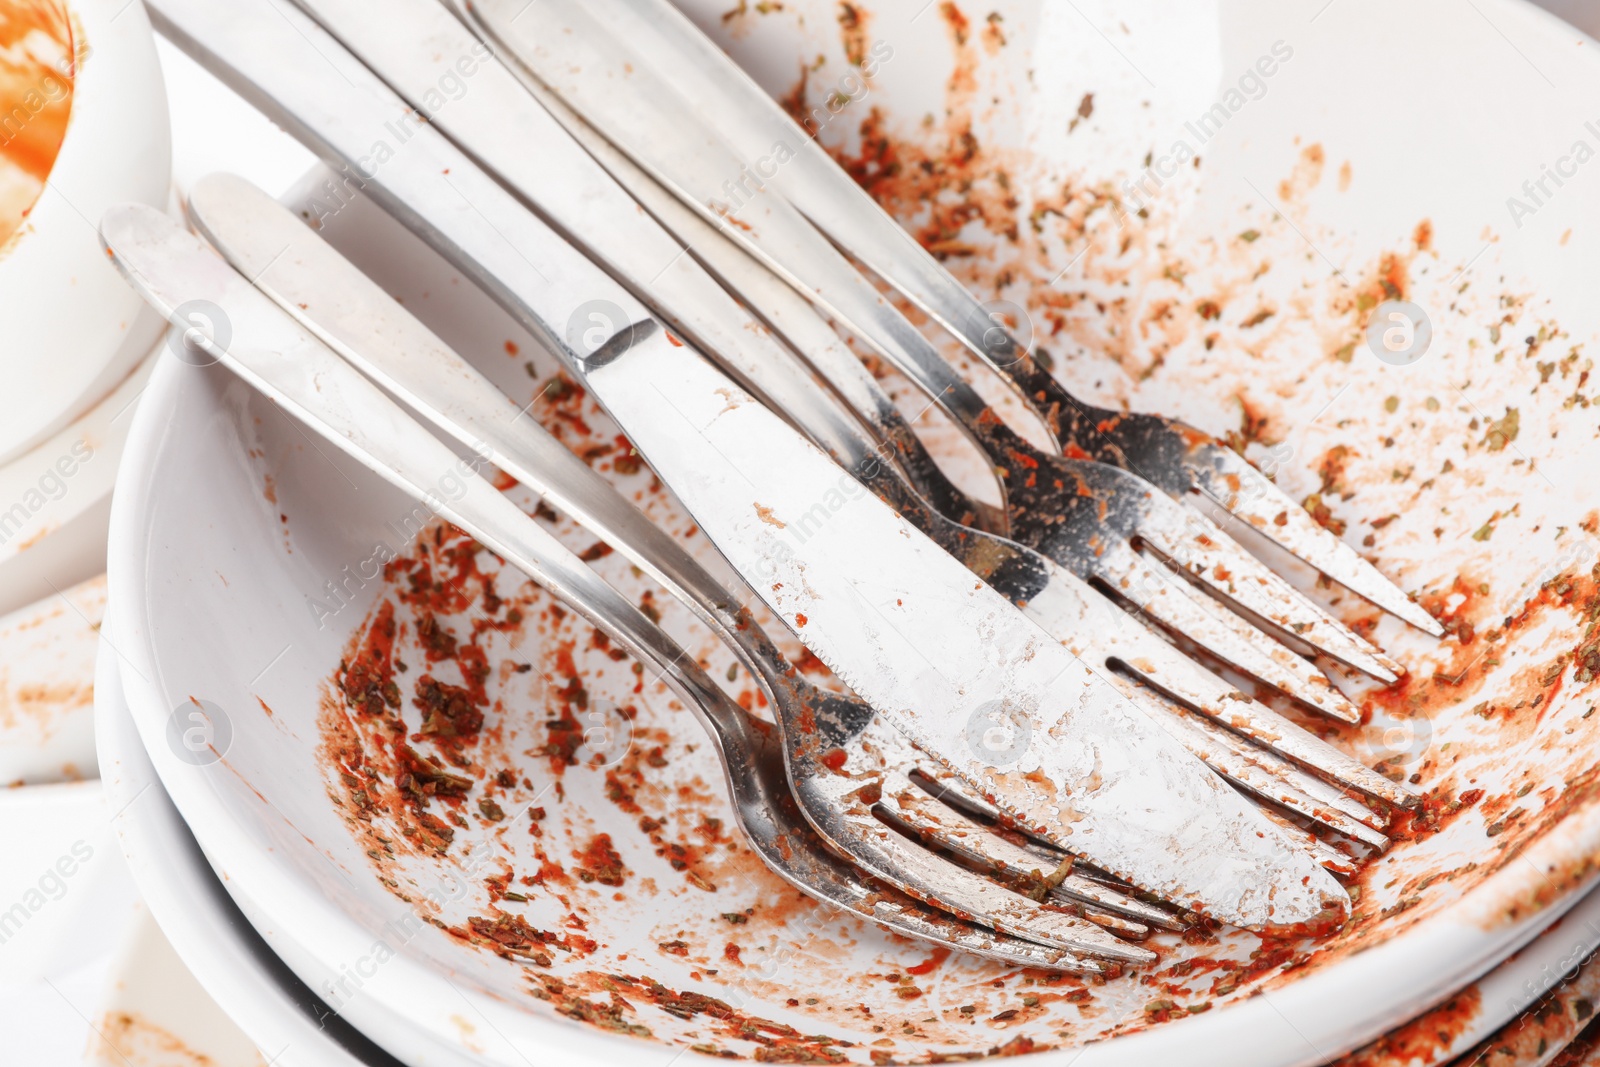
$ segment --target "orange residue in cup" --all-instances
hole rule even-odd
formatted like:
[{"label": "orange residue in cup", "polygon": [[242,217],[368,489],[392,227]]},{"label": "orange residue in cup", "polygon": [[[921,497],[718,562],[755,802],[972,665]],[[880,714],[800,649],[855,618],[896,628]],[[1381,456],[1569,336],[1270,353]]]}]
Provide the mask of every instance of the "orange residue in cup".
[{"label": "orange residue in cup", "polygon": [[76,65],[72,26],[65,6],[56,0],[0,0],[0,244],[19,228],[41,192],[64,138],[70,113]]}]

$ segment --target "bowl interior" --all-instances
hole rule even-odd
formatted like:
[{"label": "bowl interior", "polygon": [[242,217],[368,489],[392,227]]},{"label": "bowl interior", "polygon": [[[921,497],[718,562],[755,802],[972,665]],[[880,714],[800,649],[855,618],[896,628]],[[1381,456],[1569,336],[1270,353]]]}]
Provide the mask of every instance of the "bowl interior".
[{"label": "bowl interior", "polygon": [[[689,715],[571,614],[306,433],[219,368],[162,367],[143,406],[119,497],[112,609],[142,678],[128,680],[142,734],[211,858],[271,917],[322,956],[325,998],[343,1010],[442,975],[501,1027],[609,1056],[584,1030],[760,1059],[878,1062],[1063,1049],[1138,1030],[1185,1032],[1224,1032],[1230,1019],[1320,989],[1321,1028],[1261,1045],[1261,1055],[1311,1061],[1361,1042],[1505,954],[1591,879],[1594,812],[1595,551],[1600,515],[1582,477],[1600,458],[1587,408],[1594,317],[1573,280],[1594,270],[1594,199],[1574,190],[1528,217],[1500,215],[1512,164],[1585,134],[1576,106],[1522,113],[1532,75],[1439,3],[1382,11],[1406,32],[1377,40],[1362,27],[1375,6],[1346,0],[1311,25],[1259,4],[1223,3],[1175,26],[1132,4],[1121,51],[1063,11],[1021,3],[968,23],[952,5],[882,4],[847,26],[814,3],[703,21],[778,87],[820,48],[804,100],[826,101],[858,31],[892,41],[898,57],[822,136],[900,217],[981,291],[1013,302],[1063,378],[1092,400],[1172,413],[1229,439],[1447,622],[1450,636],[1434,643],[1333,589],[1312,592],[1406,663],[1410,674],[1386,690],[1338,676],[1371,715],[1363,727],[1311,726],[1429,791],[1427,805],[1355,879],[1356,915],[1341,933],[1319,942],[1273,941],[1231,930],[1158,940],[1160,965],[1101,984],[944,955],[821,912],[765,871],[735,833],[714,755]],[[360,200],[329,221],[328,236],[664,525],[709,560],[710,548],[592,402],[494,308]],[[673,605],[571,524],[540,518],[684,640],[741,699],[758,704],[750,680]],[[1566,84],[1600,87],[1600,73],[1539,16],[1498,3],[1492,10]],[[1398,300],[1426,313],[1428,345],[1416,361],[1378,358],[1366,339],[1374,313]],[[1442,87],[1519,147],[1490,157],[1438,118]],[[1341,73],[1356,49],[1381,75],[1353,83]],[[462,1041],[493,1041],[469,1012]]]}]

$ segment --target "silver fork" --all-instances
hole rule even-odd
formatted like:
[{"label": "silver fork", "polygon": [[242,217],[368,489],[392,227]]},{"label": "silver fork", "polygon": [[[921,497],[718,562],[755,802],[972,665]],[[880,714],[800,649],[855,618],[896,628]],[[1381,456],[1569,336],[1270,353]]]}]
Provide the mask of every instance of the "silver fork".
[{"label": "silver fork", "polygon": [[[642,286],[654,280],[655,309],[690,327],[689,336],[710,336],[767,398],[776,400],[847,469],[881,495],[1079,654],[1100,667],[1114,660],[1138,664],[1139,675],[1218,720],[1247,733],[1285,758],[1316,769],[1344,786],[1395,804],[1411,803],[1411,791],[1378,775],[1209,675],[1044,558],[1005,540],[956,525],[931,510],[874,451],[874,443],[831,406],[784,349],[770,342],[707,277],[693,275],[676,259],[669,287],[648,275],[668,276],[638,259],[652,240],[671,240],[628,216],[634,202],[601,175],[582,184],[576,180],[587,160],[562,157],[562,134],[506,74],[480,64],[472,97],[437,115],[436,124],[569,232],[580,230],[596,208],[629,223],[581,235],[587,249]],[[379,6],[365,0],[304,0],[302,6],[421,108],[431,87],[477,44],[465,29],[429,0],[395,0]],[[1383,817],[1268,753],[1254,753],[1246,763],[1230,748],[1230,735],[1208,739],[1218,728],[1195,721],[1174,729],[1183,743],[1231,778],[1309,819],[1381,849]],[[835,342],[840,370],[834,381],[877,390],[865,370]],[[1325,687],[1321,699],[1337,710],[1336,691]],[[549,174],[552,157],[560,163],[558,175]],[[581,190],[581,205],[571,204],[574,189]]]},{"label": "silver fork", "polygon": [[[898,932],[1022,965],[1105,973],[1108,961],[1145,962],[1154,956],[1066,913],[1050,912],[1038,930],[1061,938],[1076,933],[1074,948],[1089,948],[1099,959],[981,929],[873,885],[828,852],[796,810],[786,784],[779,742],[763,724],[744,713],[669,636],[480,476],[468,472],[460,499],[446,503],[430,490],[440,470],[459,468],[458,457],[320,341],[305,331],[195,236],[155,209],[132,204],[108,212],[100,229],[118,266],[143,297],[181,328],[189,328],[179,309],[190,300],[207,300],[227,314],[231,335],[225,347],[205,339],[197,342],[230,369],[385,481],[438,507],[439,515],[524,572],[657,672],[699,719],[717,744],[739,825],[769,868],[806,894]],[[968,874],[976,882],[1042,912],[1035,902]],[[601,510],[628,509],[625,501],[599,498]],[[953,867],[952,882],[966,873]]]},{"label": "silver fork", "polygon": [[[915,766],[907,744],[858,699],[819,690],[796,672],[734,597],[669,536],[649,522],[610,485],[533,421],[487,379],[280,204],[242,179],[218,174],[196,183],[187,202],[190,221],[239,272],[326,345],[461,443],[473,448],[611,545],[681,600],[734,652],[763,687],[784,741],[795,798],[808,819],[842,855],[910,895],[994,929],[1083,955],[1130,963],[1148,962],[1154,957],[936,857],[881,828],[859,795],[884,774]],[[1169,914],[1070,874],[1053,888],[1059,899],[1094,908],[1089,917],[1126,935],[1144,935],[1148,923],[1173,924]],[[1003,839],[979,830],[964,854],[984,868],[1040,878],[1053,872],[1016,871]],[[875,775],[829,768],[827,753],[858,740],[885,753],[886,766]],[[851,795],[836,797],[816,784],[843,778],[851,783]],[[993,848],[1005,858],[987,858]]]},{"label": "silver fork", "polygon": [[961,341],[968,350],[1011,380],[1062,445],[1072,444],[1095,459],[1130,470],[1178,500],[1201,496],[1369,602],[1433,636],[1443,636],[1441,625],[1349,546],[1321,526],[1256,468],[1212,436],[1180,421],[1156,415],[1105,410],[1080,400],[1034,359],[976,298],[872,200],[812,138],[668,0],[592,0],[584,9],[603,21],[614,35],[634,43],[637,54],[665,59],[654,67],[668,82],[718,115],[718,130],[744,157],[759,158],[781,142],[795,153],[770,179],[774,186],[828,236]]},{"label": "silver fork", "polygon": [[[818,231],[771,189],[746,185],[749,197],[736,205],[728,203],[723,178],[747,173],[748,166],[652,66],[568,0],[544,0],[531,6],[515,0],[469,0],[467,8],[497,48],[553,90],[643,167],[891,362],[950,414],[992,461],[1006,496],[1010,536],[1113,590],[1150,587],[1153,580],[1135,545],[1144,543],[1214,596],[1297,647],[1307,647],[1387,683],[1403,672],[1399,665],[1290,586],[1197,511],[1185,507],[1149,483],[1121,468],[1040,452],[1001,421],[989,405]],[[1168,606],[1155,597],[1145,609],[1159,619]]]}]

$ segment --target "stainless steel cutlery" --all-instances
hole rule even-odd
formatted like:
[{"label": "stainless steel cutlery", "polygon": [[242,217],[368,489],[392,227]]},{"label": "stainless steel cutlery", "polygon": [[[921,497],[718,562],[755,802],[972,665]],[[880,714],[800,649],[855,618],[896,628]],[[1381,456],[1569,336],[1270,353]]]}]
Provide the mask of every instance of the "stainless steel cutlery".
[{"label": "stainless steel cutlery", "polygon": [[[609,484],[530,419],[521,418],[514,403],[282,206],[241,179],[215,174],[196,185],[188,201],[189,218],[235,268],[329,346],[462,444],[485,451],[492,462],[601,537],[689,606],[761,681],[784,741],[795,798],[809,819],[839,853],[911,895],[990,927],[1081,955],[1130,962],[1148,962],[1150,955],[1114,939],[1070,914],[1043,909],[1039,904],[932,854],[878,823],[858,797],[886,773],[903,774],[915,768],[914,758],[891,759],[909,748],[859,700],[818,690],[789,665],[745,609],[673,539],[651,524]],[[1142,921],[1172,921],[1163,912],[1069,873],[1053,889],[1124,932],[1143,933]],[[885,754],[885,771],[844,775],[825,767],[826,752],[860,741]],[[981,858],[990,849],[1006,850],[1004,840],[982,831],[973,834],[969,856],[993,870],[1001,865]],[[841,779],[849,782],[849,798],[819,793],[819,785]],[[1060,859],[1048,870],[1010,871],[1015,876],[1043,879],[1062,865]],[[735,782],[731,790],[736,804],[759,804]],[[969,936],[964,948],[985,953],[988,941]]]},{"label": "stainless steel cutlery", "polygon": [[[623,226],[587,230],[585,251],[650,295],[653,310],[685,328],[729,369],[782,412],[860,481],[1096,669],[1109,672],[1112,662],[1134,665],[1132,673],[1217,721],[1242,731],[1279,755],[1223,756],[1232,736],[1194,718],[1173,730],[1183,743],[1233,779],[1315,821],[1381,848],[1381,817],[1283,762],[1294,761],[1324,773],[1345,787],[1396,805],[1410,802],[1411,791],[1365,768],[1204,670],[1117,609],[1111,601],[1042,555],[991,534],[961,525],[933,510],[886,453],[820,390],[792,356],[731,300],[648,218],[629,216]],[[480,91],[433,116],[437,126],[564,232],[583,232],[585,216],[609,205],[611,217],[627,216],[633,201],[550,124],[550,118],[505,75],[479,63]],[[409,87],[408,101],[426,113],[429,89],[478,46],[464,28],[430,0],[398,0],[383,7],[395,19],[380,19],[372,0],[305,0],[308,5],[391,84]],[[839,343],[823,345],[824,324],[805,306],[787,308],[790,328],[810,326],[800,347],[844,396],[865,396],[876,411],[889,404],[863,367]],[[658,216],[675,205],[649,195],[641,175],[628,186]],[[1309,697],[1333,706],[1336,691],[1326,687]],[[671,286],[660,283],[662,259],[672,263]],[[719,244],[698,243],[710,255],[723,250]],[[778,302],[790,296],[781,289],[766,294]],[[423,29],[418,33],[396,32],[396,26]],[[604,152],[606,146],[589,141],[591,151]]]},{"label": "stainless steel cutlery", "polygon": [[[361,376],[371,377],[452,438],[487,448],[496,463],[607,541],[693,609],[759,680],[775,711],[777,739],[741,711],[662,633],[484,482],[447,516],[657,668],[719,741],[740,823],[770,867],[814,896],[900,931],[1013,962],[1094,971],[1154,958],[1134,942],[1155,927],[1181,927],[1179,912],[1141,902],[1119,878],[1176,906],[1235,924],[1280,932],[1329,926],[1350,907],[1340,883],[1365,849],[1386,847],[1387,810],[1415,796],[1223,681],[1118,605],[1126,601],[1207,652],[1327,715],[1354,722],[1358,712],[1296,649],[1393,681],[1401,668],[1241,548],[1191,504],[1203,494],[1259,528],[1262,507],[1276,509],[1268,534],[1337,581],[1423,629],[1434,621],[1232,452],[1180,423],[1084,406],[993,329],[981,306],[807,142],[796,169],[735,205],[717,202],[716,177],[789,121],[687,23],[655,0],[525,4],[490,0],[304,0],[263,10],[196,0],[151,0],[157,25],[423,239],[526,326],[602,404],[743,580],[731,592],[310,230],[245,182],[214,176],[192,190],[190,217],[226,260],[148,209],[117,209],[102,225],[108,247],[146,298],[169,314],[185,299],[214,299],[235,321],[223,362],[398,486],[421,493],[419,464],[449,450]],[[1005,507],[997,513],[958,490],[827,320],[865,341],[942,404],[993,462]],[[1030,446],[833,245],[863,261],[986,359],[1035,405],[1070,457]],[[799,678],[740,601],[756,597],[853,691],[828,693]],[[713,131],[683,106],[687,91],[705,91],[733,118]],[[459,97],[435,91],[450,69],[471,80]]]}]

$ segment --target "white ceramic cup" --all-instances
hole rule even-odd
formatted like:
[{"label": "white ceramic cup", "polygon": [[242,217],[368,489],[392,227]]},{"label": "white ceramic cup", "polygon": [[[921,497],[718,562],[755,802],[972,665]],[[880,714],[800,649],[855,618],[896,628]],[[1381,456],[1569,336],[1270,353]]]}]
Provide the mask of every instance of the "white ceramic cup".
[{"label": "white ceramic cup", "polygon": [[149,22],[141,5],[123,0],[63,0],[71,16],[77,66],[70,121],[46,185],[21,229],[0,247],[0,464],[4,464],[78,417],[122,380],[155,344],[164,326],[122,280],[102,250],[97,231],[99,216],[110,206],[131,200],[166,207],[171,170],[171,143],[166,95]]}]

